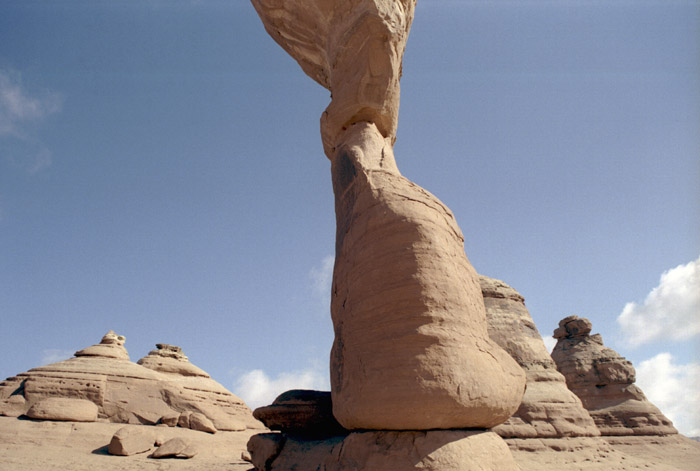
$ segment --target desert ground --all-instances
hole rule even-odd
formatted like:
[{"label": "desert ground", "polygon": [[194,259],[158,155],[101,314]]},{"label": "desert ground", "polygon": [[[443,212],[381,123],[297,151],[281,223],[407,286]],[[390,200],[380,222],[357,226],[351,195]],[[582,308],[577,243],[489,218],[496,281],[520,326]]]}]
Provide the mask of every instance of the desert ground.
[{"label": "desert ground", "polygon": [[[169,470],[246,471],[252,469],[252,465],[242,460],[241,455],[250,436],[258,431],[205,433],[181,428],[156,427],[163,438],[182,437],[189,439],[200,451],[192,459],[153,459],[146,453],[124,457],[108,455],[106,448],[112,436],[124,424],[37,421],[0,417],[0,471],[27,471],[64,470],[76,471],[113,470]],[[700,444],[681,435],[665,437],[627,437],[508,440],[509,444],[516,460],[523,471],[602,470],[695,471],[700,469]]]}]

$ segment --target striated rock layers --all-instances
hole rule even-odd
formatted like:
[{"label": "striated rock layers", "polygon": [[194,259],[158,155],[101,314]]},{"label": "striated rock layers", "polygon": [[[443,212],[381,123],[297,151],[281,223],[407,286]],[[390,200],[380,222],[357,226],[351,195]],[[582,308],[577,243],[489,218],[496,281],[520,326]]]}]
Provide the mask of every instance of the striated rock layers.
[{"label": "striated rock layers", "polygon": [[569,316],[559,322],[559,326],[554,332],[557,343],[552,353],[552,357],[561,373],[565,376],[569,389],[577,395],[594,420],[602,435],[609,436],[632,435],[668,435],[677,433],[671,422],[652,404],[646,398],[640,388],[634,385],[636,372],[632,364],[613,350],[604,346],[600,334],[590,335],[592,325],[588,319]]},{"label": "striated rock layers", "polygon": [[311,77],[332,91],[332,101],[321,119],[324,149],[331,162],[337,225],[331,311],[336,335],[330,359],[333,412],[337,420],[347,429],[413,430],[463,428],[487,428],[503,422],[518,408],[524,389],[524,375],[520,367],[488,337],[483,301],[476,273],[464,254],[463,236],[450,210],[431,194],[400,175],[392,151],[398,116],[399,83],[402,57],[415,6],[415,0],[326,0],[306,1],[252,0],[268,31]]},{"label": "striated rock layers", "polygon": [[[0,415],[20,416],[25,414],[31,417],[54,420],[101,420],[117,423],[154,424],[174,416],[176,422],[181,415],[196,413],[206,418],[219,430],[241,430],[261,427],[243,401],[231,393],[202,370],[191,364],[178,348],[161,344],[136,364],[130,361],[124,345],[124,337],[110,332],[103,337],[101,343],[76,352],[75,357],[68,360],[32,369],[0,383]],[[180,353],[175,359],[172,353]],[[60,408],[55,404],[60,399]]]},{"label": "striated rock layers", "polygon": [[586,436],[598,436],[600,433],[588,412],[582,405],[580,399],[568,389],[563,375],[557,371],[555,363],[550,356],[538,331],[524,303],[524,298],[515,290],[500,280],[480,276],[480,283],[487,314],[489,336],[512,356],[524,370],[527,378],[527,388],[519,408],[511,418],[492,430],[506,438],[552,438]]}]

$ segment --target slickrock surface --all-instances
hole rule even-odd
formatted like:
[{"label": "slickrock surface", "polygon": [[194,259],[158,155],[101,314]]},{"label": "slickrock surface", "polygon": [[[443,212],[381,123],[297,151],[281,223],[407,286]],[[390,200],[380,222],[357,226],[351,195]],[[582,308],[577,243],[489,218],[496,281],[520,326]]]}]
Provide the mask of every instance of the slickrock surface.
[{"label": "slickrock surface", "polygon": [[[253,436],[248,446],[253,456],[261,457],[263,448],[272,454],[256,463],[257,470],[284,471],[295,469],[321,469],[328,471],[370,470],[375,471],[406,471],[413,470],[434,471],[478,471],[485,470],[514,471],[519,470],[504,441],[493,432],[483,431],[448,430],[427,431],[378,431],[354,432],[347,436],[314,441],[295,439],[288,436],[281,447],[279,439],[272,434]],[[303,468],[298,466],[303,462]]]},{"label": "slickrock surface", "polygon": [[[141,424],[156,424],[162,419],[188,411],[200,413],[209,419],[217,430],[242,430],[246,428],[262,428],[261,424],[252,417],[252,413],[242,400],[231,393],[201,370],[182,358],[173,361],[181,362],[182,366],[174,369],[167,366],[165,373],[136,364],[128,360],[123,337],[109,332],[100,344],[78,351],[75,358],[37,368],[0,382],[0,415],[18,416],[29,413],[36,404],[42,405],[47,398],[76,401],[81,400],[92,403],[96,406],[98,420],[120,423]],[[44,408],[40,418],[54,420],[66,420],[59,411],[52,415],[49,409]],[[148,360],[147,364],[153,366],[155,362]],[[117,343],[111,341],[116,337],[120,339]],[[198,372],[196,376],[190,375],[192,371]],[[188,371],[186,376],[178,371]]]},{"label": "slickrock surface", "polygon": [[568,389],[563,375],[557,371],[556,366],[549,354],[529,312],[525,306],[524,299],[518,292],[500,280],[480,276],[480,283],[487,314],[489,336],[513,357],[527,374],[527,388],[521,404],[515,414],[504,423],[495,427],[493,431],[504,437],[525,438],[550,438],[580,436],[598,436],[600,433],[591,417],[577,396]]},{"label": "slickrock surface", "polygon": [[567,385],[580,399],[593,418],[602,435],[612,436],[637,435],[668,435],[677,433],[671,422],[650,402],[646,398],[640,388],[634,385],[636,373],[632,364],[613,350],[604,346],[602,338],[599,334],[590,335],[592,325],[588,319],[569,316],[559,322],[559,326],[554,332],[554,336],[558,341],[552,353],[552,357],[561,373],[566,377]]}]

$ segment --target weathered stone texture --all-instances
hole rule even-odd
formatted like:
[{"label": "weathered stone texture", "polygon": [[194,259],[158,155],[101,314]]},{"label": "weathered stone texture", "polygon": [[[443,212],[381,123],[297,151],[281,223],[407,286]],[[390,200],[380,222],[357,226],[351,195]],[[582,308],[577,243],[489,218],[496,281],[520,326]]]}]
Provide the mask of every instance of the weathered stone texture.
[{"label": "weathered stone texture", "polygon": [[521,295],[515,290],[502,281],[480,275],[480,283],[486,309],[489,336],[513,357],[523,369],[527,378],[527,389],[518,410],[503,424],[496,426],[493,430],[501,436],[509,438],[551,438],[581,436],[596,436],[600,434],[591,417],[581,403],[580,399],[567,388],[565,379],[558,371],[547,350]]},{"label": "weathered stone texture", "polygon": [[487,471],[514,471],[519,469],[515,463],[505,442],[495,433],[487,431],[447,430],[429,431],[377,431],[355,432],[345,437],[336,437],[320,440],[307,440],[288,437],[284,440],[277,434],[257,435],[251,438],[248,447],[257,471],[288,471],[294,469],[336,471],[370,470],[375,471]]},{"label": "weathered stone texture", "polygon": [[524,373],[514,360],[488,337],[485,310],[477,275],[465,255],[462,234],[450,210],[430,193],[401,176],[396,168],[390,146],[373,124],[359,123],[349,128],[332,164],[333,185],[336,198],[337,236],[331,307],[335,336],[331,357],[331,380],[334,416],[347,429],[410,430],[461,428],[488,428],[503,422],[516,411],[524,391]]},{"label": "weathered stone texture", "polygon": [[144,362],[155,370],[130,362],[124,344],[124,338],[110,331],[99,344],[79,351],[74,358],[37,368],[0,382],[0,414],[18,416],[26,413],[36,404],[47,398],[57,398],[88,401],[96,406],[98,417],[115,423],[154,424],[185,411],[203,414],[212,424],[200,421],[196,426],[202,429],[241,430],[247,428],[262,428],[262,424],[253,418],[252,413],[242,400],[231,393],[202,370],[191,364],[181,352],[179,358],[165,358],[158,354],[160,360],[152,361],[153,352],[147,357],[152,359]]},{"label": "weathered stone texture", "polygon": [[382,135],[394,142],[398,121],[402,59],[415,9],[415,0],[310,0],[300,1],[278,0],[251,0],[267,31],[277,43],[294,58],[308,75],[331,92],[332,101],[322,116],[322,137],[326,153],[331,159],[339,134],[351,124],[363,121],[375,123]]},{"label": "weathered stone texture", "polygon": [[610,436],[629,435],[665,435],[678,433],[669,419],[644,396],[643,392],[634,384],[636,373],[632,364],[613,350],[604,346],[602,338],[599,334],[590,335],[591,321],[570,315],[559,322],[559,327],[553,332],[558,341],[552,353],[552,357],[561,373],[565,376],[568,386],[581,400],[584,407],[589,411],[602,435]]}]

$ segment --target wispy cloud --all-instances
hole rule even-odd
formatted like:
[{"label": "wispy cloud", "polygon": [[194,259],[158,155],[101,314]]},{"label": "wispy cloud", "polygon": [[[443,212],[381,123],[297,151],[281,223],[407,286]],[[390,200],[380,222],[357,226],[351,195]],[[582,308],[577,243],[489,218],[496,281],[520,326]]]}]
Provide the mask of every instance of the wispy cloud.
[{"label": "wispy cloud", "polygon": [[311,268],[309,275],[311,282],[311,288],[314,295],[325,307],[330,306],[330,300],[332,280],[334,264],[335,259],[333,255],[328,255],[317,265]]},{"label": "wispy cloud", "polygon": [[[50,115],[60,111],[62,104],[62,97],[57,93],[46,91],[34,93],[27,91],[22,82],[21,74],[14,71],[0,70],[0,139],[5,141],[10,140],[16,141],[12,155],[5,155],[14,161],[19,161],[24,168],[31,173],[35,173],[49,166],[51,162],[51,152],[38,140],[33,131],[33,126],[41,122]],[[17,143],[21,144],[18,149]]]},{"label": "wispy cloud", "polygon": [[617,321],[622,328],[625,340],[630,346],[635,347],[661,339],[680,340],[686,340],[700,334],[700,257],[687,264],[678,266],[665,272],[661,276],[659,285],[652,290],[641,305],[631,302],[626,304]]},{"label": "wispy cloud", "polygon": [[262,370],[257,369],[246,372],[240,375],[235,382],[233,391],[245,401],[247,405],[253,409],[265,405],[271,404],[277,396],[286,391],[294,389],[330,390],[328,372],[317,367],[291,372],[284,372],[272,378]]},{"label": "wispy cloud", "polygon": [[691,363],[683,365],[675,364],[672,354],[663,352],[648,360],[642,361],[636,369],[637,373],[636,383],[644,392],[648,399],[660,409],[674,424],[679,431],[688,436],[700,436],[700,363]]},{"label": "wispy cloud", "polygon": [[74,351],[65,350],[59,349],[46,349],[41,351],[41,365],[45,365],[65,360],[70,358],[74,355]]}]

